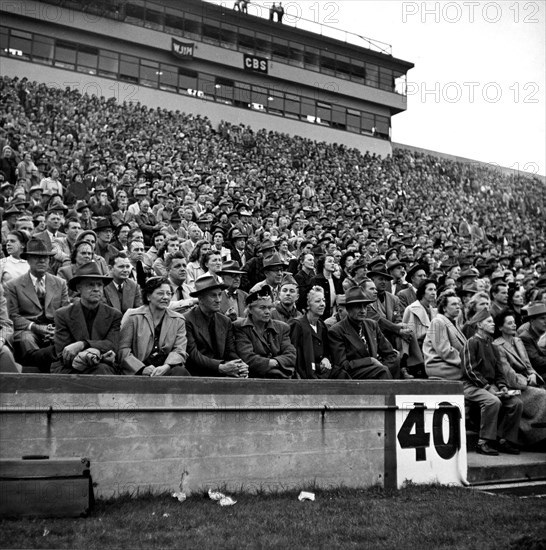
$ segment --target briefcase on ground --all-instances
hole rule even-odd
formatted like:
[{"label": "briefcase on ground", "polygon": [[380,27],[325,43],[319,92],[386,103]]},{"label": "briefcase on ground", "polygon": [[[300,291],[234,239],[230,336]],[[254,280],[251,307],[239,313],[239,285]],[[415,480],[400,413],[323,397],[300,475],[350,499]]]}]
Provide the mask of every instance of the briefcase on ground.
[{"label": "briefcase on ground", "polygon": [[94,502],[89,460],[85,458],[71,457],[53,457],[32,455],[17,459],[0,459],[0,517],[78,517],[87,515]]}]

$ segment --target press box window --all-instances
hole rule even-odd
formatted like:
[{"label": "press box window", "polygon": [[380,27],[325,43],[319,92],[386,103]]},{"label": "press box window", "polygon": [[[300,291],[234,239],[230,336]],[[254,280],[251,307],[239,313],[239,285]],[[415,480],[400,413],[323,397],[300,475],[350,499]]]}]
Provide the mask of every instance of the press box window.
[{"label": "press box window", "polygon": [[119,76],[120,80],[122,80],[134,83],[138,83],[139,73],[139,59],[136,57],[125,55],[121,55],[120,58],[119,72]]},{"label": "press box window", "polygon": [[32,45],[32,54],[33,60],[42,63],[51,65],[53,63],[54,51],[54,40],[40,35],[36,35],[34,41]]},{"label": "press box window", "polygon": [[30,59],[31,51],[31,47],[32,37],[31,33],[22,32],[20,31],[12,30],[10,40],[8,51],[9,54],[18,57],[26,59]]},{"label": "press box window", "polygon": [[66,42],[61,41],[57,41],[55,51],[55,65],[61,67],[74,70],[75,69],[77,50],[77,44]]}]

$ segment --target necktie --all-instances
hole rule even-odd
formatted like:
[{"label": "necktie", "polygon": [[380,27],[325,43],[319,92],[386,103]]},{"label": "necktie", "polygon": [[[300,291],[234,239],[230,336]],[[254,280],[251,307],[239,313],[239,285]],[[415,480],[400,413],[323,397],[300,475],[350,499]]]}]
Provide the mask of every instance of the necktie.
[{"label": "necktie", "polygon": [[184,299],[182,287],[180,286],[178,286],[177,289],[177,300],[179,300],[179,301]]},{"label": "necktie", "polygon": [[119,296],[120,306],[122,302],[123,292],[123,284],[119,284],[117,288],[118,296]]},{"label": "necktie", "polygon": [[212,315],[209,321],[209,332],[211,340],[212,348],[214,356],[216,357],[218,353],[217,348],[217,343],[215,325],[215,317],[216,316]]},{"label": "necktie", "polygon": [[37,279],[36,286],[36,293],[38,297],[38,298],[41,302],[45,297],[45,285],[43,277]]},{"label": "necktie", "polygon": [[360,337],[363,343],[366,350],[367,355],[369,355],[369,347],[367,342],[366,335],[362,327],[360,327],[359,334]]}]

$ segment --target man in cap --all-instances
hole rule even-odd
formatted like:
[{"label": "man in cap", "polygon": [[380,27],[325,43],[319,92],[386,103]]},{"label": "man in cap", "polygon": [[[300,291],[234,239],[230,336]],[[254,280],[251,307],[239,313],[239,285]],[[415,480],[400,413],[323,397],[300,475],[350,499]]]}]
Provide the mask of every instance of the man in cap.
[{"label": "man in cap", "polygon": [[117,255],[119,251],[111,243],[113,236],[113,227],[107,218],[100,218],[97,222],[95,229],[95,232],[97,236],[97,241],[95,249],[95,254],[103,257],[108,265],[110,262],[110,258]]},{"label": "man in cap", "polygon": [[203,275],[195,280],[195,290],[190,295],[198,300],[198,305],[185,314],[188,358],[186,365],[187,370],[194,376],[225,376],[237,378],[248,378],[248,367],[237,355],[233,333],[233,328],[231,320],[220,312],[220,305],[225,284],[219,283],[212,275]]},{"label": "man in cap", "polygon": [[231,253],[230,259],[238,262],[240,266],[244,266],[250,258],[250,252],[247,248],[247,243],[248,235],[237,228],[235,228],[230,231],[229,237]]},{"label": "man in cap", "polygon": [[408,270],[406,279],[410,284],[408,288],[399,292],[397,295],[400,301],[401,312],[403,312],[408,305],[417,300],[416,291],[418,287],[426,280],[428,271],[425,265],[421,264],[415,264]]},{"label": "man in cap", "polygon": [[539,341],[544,339],[546,332],[546,304],[539,302],[533,302],[525,308],[527,322],[518,329],[518,335],[524,343],[529,359],[534,370],[544,378],[546,375],[546,351],[544,344],[540,347]]},{"label": "man in cap", "polygon": [[287,264],[283,261],[278,253],[274,253],[273,255],[266,257],[263,261],[263,270],[265,279],[257,283],[250,289],[249,293],[255,292],[267,285],[272,289],[273,296],[275,302],[278,298],[279,292],[284,270],[287,268]]},{"label": "man in cap", "polygon": [[220,311],[234,321],[243,317],[246,308],[245,301],[248,293],[240,289],[241,280],[244,273],[237,261],[232,260],[223,264],[221,270],[218,274],[222,277],[226,287],[222,295],[220,307]]},{"label": "man in cap", "polygon": [[8,282],[5,287],[9,315],[14,324],[14,342],[23,363],[29,365],[38,367],[42,372],[49,372],[51,364],[55,358],[53,339],[55,331],[54,324],[54,317],[55,311],[68,304],[68,291],[66,281],[49,273],[49,263],[54,254],[41,239],[31,238],[27,244],[26,250],[20,256],[29,263],[29,272]]},{"label": "man in cap", "polygon": [[18,207],[14,205],[11,205],[4,210],[3,215],[4,221],[3,219],[1,231],[2,242],[5,242],[10,231],[14,230],[18,218],[22,216],[22,210]]},{"label": "man in cap", "polygon": [[274,254],[276,249],[275,244],[270,239],[266,239],[257,247],[257,255],[246,262],[243,266],[243,270],[245,274],[242,279],[241,286],[245,291],[247,291],[259,282],[263,280],[265,275],[263,270],[264,264],[264,259]]},{"label": "man in cap", "polygon": [[396,295],[403,290],[409,288],[409,284],[404,280],[405,272],[405,264],[396,258],[387,262],[386,269],[389,274],[393,279],[391,284],[392,292]]},{"label": "man in cap", "polygon": [[112,254],[109,259],[109,267],[112,280],[104,288],[104,295],[106,304],[123,313],[128,309],[140,307],[143,303],[140,288],[134,281],[129,278],[132,268],[128,255],[124,252],[117,252],[116,254]]},{"label": "man in cap", "polygon": [[71,304],[55,312],[55,349],[57,361],[51,365],[51,372],[62,374],[118,374],[115,365],[116,355],[118,351],[120,326],[122,313],[103,302],[103,287],[112,281],[112,277],[103,276],[96,262],[90,262],[77,269],[73,278],[67,283],[71,290],[79,293],[80,299]]},{"label": "man in cap", "polygon": [[302,314],[296,307],[299,296],[298,285],[291,273],[285,273],[282,277],[279,288],[279,296],[278,301],[271,313],[271,318],[289,323],[293,319],[301,318]]},{"label": "man in cap", "polygon": [[379,328],[378,323],[366,318],[367,306],[375,301],[368,298],[360,287],[352,287],[345,292],[347,316],[344,320],[338,322],[329,330],[330,344],[334,364],[344,369],[352,379],[393,379],[392,371],[397,372],[399,367],[398,353],[394,350]]}]

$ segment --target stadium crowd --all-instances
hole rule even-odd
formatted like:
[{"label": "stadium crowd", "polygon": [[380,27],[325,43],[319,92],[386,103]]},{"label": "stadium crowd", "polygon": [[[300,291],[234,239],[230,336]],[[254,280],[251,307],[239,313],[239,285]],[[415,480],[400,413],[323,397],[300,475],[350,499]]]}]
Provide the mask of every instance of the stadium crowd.
[{"label": "stadium crowd", "polygon": [[2,372],[38,371],[55,373],[284,378],[400,379],[427,378],[463,380],[466,399],[481,408],[480,453],[517,452],[517,444],[533,444],[545,438],[546,396],[543,377],[546,373],[546,187],[538,177],[510,175],[485,165],[456,162],[398,148],[385,158],[341,146],[223,122],[215,128],[207,118],[79,94],[77,90],[53,88],[23,79],[4,77],[0,82],[0,210],[2,217],[2,256],[0,260],[0,356]]}]

